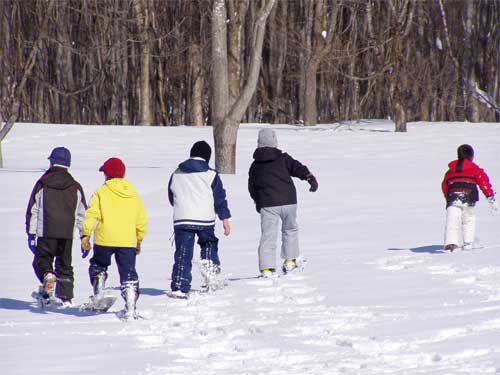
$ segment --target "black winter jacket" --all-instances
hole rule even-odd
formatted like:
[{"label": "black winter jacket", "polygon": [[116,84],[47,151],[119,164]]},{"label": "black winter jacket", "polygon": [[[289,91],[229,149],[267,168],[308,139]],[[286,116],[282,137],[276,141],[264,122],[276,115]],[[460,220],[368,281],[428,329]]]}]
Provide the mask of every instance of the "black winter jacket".
[{"label": "black winter jacket", "polygon": [[258,211],[263,207],[270,207],[295,204],[297,203],[297,196],[295,187],[291,177],[296,177],[302,180],[306,180],[310,173],[307,167],[287,154],[276,148],[268,147],[262,147],[256,149],[253,155],[254,161],[249,170],[248,190],[256,205]]},{"label": "black winter jacket", "polygon": [[81,230],[86,208],[86,202],[82,187],[68,172],[65,168],[53,167],[46,171],[35,185],[31,194],[26,213],[26,234],[36,234],[37,237],[44,237],[62,239],[72,239],[75,225]]}]

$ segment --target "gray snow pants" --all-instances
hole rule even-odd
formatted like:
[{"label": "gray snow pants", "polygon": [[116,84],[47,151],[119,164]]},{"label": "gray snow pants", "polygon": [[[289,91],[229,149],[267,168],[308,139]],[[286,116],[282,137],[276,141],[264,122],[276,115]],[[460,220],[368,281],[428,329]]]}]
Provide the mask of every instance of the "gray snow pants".
[{"label": "gray snow pants", "polygon": [[261,208],[260,212],[261,220],[261,237],[258,251],[259,255],[259,269],[272,268],[276,269],[276,253],[278,230],[281,222],[282,243],[281,254],[281,259],[296,259],[299,255],[298,232],[298,226],[296,221],[297,211],[297,204],[289,205]]}]

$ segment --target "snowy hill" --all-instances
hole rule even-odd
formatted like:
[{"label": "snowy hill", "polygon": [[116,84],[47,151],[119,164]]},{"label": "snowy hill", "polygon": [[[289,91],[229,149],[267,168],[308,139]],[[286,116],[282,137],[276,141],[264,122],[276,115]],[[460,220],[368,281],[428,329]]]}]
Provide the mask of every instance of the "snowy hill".
[{"label": "snowy hill", "polygon": [[[5,169],[0,170],[0,217],[3,260],[0,264],[0,366],[2,375],[35,374],[253,375],[416,374],[500,374],[500,216],[490,216],[483,196],[477,208],[477,235],[484,248],[471,251],[441,252],[445,212],[440,183],[449,161],[454,160],[457,146],[463,142],[475,146],[477,163],[487,171],[495,189],[500,189],[500,124],[411,123],[407,134],[392,133],[393,125],[383,121],[366,121],[359,124],[324,125],[309,129],[276,125],[279,147],[307,165],[319,180],[319,191],[311,194],[306,183],[296,180],[299,197],[299,232],[301,248],[308,261],[305,271],[273,280],[258,279],[257,254],[260,222],[247,191],[247,174],[257,139],[258,125],[243,125],[239,132],[236,176],[222,175],[233,217],[231,237],[223,237],[220,222],[217,226],[223,271],[229,285],[222,291],[195,296],[186,301],[166,298],[173,259],[171,209],[166,198],[169,175],[188,155],[192,143],[203,138],[212,144],[211,128],[178,127],[174,128],[112,127],[17,124],[3,144]],[[120,299],[108,313],[96,316],[81,311],[77,308],[45,311],[38,308],[29,294],[37,287],[24,231],[24,213],[32,186],[48,164],[47,157],[55,146],[67,146],[73,153],[71,173],[81,183],[88,198],[104,182],[98,168],[107,157],[118,156],[127,164],[127,176],[143,198],[150,220],[149,231],[137,263],[141,289],[138,309],[145,319],[124,323],[115,314],[124,306]],[[92,290],[87,275],[88,259],[80,258],[79,241],[75,241],[73,255],[75,274],[75,304],[85,303]],[[118,272],[113,262],[108,283],[119,294]],[[201,280],[195,264],[193,288],[199,288]]]}]

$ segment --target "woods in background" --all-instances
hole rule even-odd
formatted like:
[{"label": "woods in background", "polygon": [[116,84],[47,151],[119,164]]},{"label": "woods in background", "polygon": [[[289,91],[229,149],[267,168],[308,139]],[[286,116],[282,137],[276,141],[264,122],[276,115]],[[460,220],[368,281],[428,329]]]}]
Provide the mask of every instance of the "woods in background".
[{"label": "woods in background", "polygon": [[[302,123],[306,125],[364,118],[394,118],[397,130],[405,131],[406,121],[500,121],[498,105],[500,101],[500,1],[414,0],[358,1],[338,0],[277,0],[268,17],[256,90],[243,117],[242,122]],[[59,1],[35,0],[2,0],[0,4],[0,120],[8,120],[14,107],[19,113],[17,121],[51,123],[157,125],[205,125],[211,123],[213,94],[212,63],[212,22],[213,0],[69,0]],[[263,0],[227,0],[228,101],[230,107],[244,88],[250,68],[254,28]],[[33,58],[30,54],[35,50],[34,63],[22,88],[17,87]]]}]

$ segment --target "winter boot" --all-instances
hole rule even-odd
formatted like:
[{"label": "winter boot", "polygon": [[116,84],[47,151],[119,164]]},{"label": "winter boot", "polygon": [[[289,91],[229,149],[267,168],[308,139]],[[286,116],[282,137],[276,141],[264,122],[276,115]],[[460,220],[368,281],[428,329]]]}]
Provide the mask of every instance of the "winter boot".
[{"label": "winter boot", "polygon": [[127,282],[122,285],[121,290],[121,294],[125,302],[125,306],[124,317],[126,319],[136,319],[137,316],[136,311],[136,302],[138,298],[138,282],[136,281],[134,282]]},{"label": "winter boot", "polygon": [[168,293],[168,296],[172,298],[179,299],[187,299],[188,297],[188,293],[183,292],[180,290],[176,290]]},{"label": "winter boot", "polygon": [[467,250],[473,250],[474,248],[474,247],[473,243],[469,242],[465,242],[463,245],[463,250],[469,251]]},{"label": "winter boot", "polygon": [[457,246],[459,245],[453,244],[447,244],[444,248],[444,250],[452,252],[459,247]]},{"label": "winter boot", "polygon": [[56,282],[56,277],[53,273],[49,272],[44,275],[43,281],[43,285],[42,290],[43,288],[43,292],[47,297],[48,298],[53,299],[54,297]]},{"label": "winter boot", "polygon": [[276,276],[276,270],[273,268],[266,268],[261,270],[261,277],[266,278],[271,278]]},{"label": "winter boot", "polygon": [[73,307],[73,303],[72,303],[71,299],[62,299],[61,302],[60,308],[69,308]]},{"label": "winter boot", "polygon": [[105,287],[105,283],[107,278],[107,273],[104,271],[98,273],[93,277],[92,282],[93,289],[94,295],[100,295]]},{"label": "winter boot", "polygon": [[288,259],[286,260],[285,260],[282,266],[282,270],[284,274],[291,272],[296,269],[298,268],[298,266],[296,260],[297,259]]}]

